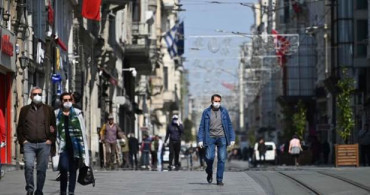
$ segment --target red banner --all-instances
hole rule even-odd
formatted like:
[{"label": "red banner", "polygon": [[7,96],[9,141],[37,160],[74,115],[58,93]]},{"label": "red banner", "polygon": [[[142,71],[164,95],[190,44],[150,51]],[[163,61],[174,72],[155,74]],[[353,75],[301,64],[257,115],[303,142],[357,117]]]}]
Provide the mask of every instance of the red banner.
[{"label": "red banner", "polygon": [[82,16],[88,19],[100,21],[101,18],[100,13],[101,0],[83,0],[82,9]]}]

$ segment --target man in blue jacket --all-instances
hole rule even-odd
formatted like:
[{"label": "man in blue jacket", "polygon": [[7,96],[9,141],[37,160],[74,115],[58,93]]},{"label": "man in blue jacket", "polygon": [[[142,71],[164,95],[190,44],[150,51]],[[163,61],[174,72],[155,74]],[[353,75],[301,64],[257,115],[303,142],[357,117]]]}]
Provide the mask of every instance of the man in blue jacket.
[{"label": "man in blue jacket", "polygon": [[204,110],[202,116],[197,137],[198,141],[198,146],[206,148],[206,152],[205,159],[206,157],[207,166],[206,170],[208,183],[212,183],[213,165],[215,154],[215,146],[217,146],[218,155],[217,170],[217,185],[224,185],[223,181],[222,183],[225,163],[227,155],[227,146],[235,144],[235,135],[230,118],[228,112],[225,108],[221,107],[221,96],[217,94],[213,94],[211,98],[212,105]]}]

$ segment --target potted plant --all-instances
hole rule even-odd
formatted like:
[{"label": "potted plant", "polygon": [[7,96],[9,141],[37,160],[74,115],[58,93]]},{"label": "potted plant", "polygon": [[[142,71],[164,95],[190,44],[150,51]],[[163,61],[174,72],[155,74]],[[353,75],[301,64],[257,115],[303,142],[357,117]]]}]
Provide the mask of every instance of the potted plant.
[{"label": "potted plant", "polygon": [[[337,131],[342,140],[345,144],[336,144],[335,147],[336,166],[347,165],[352,165],[359,166],[358,148],[358,144],[349,144],[349,138],[353,129],[355,124],[353,116],[353,111],[351,105],[351,97],[354,90],[354,80],[348,76],[346,76],[338,81],[337,85],[339,92],[337,96],[336,104],[338,109]],[[344,70],[344,74],[347,72]]]}]

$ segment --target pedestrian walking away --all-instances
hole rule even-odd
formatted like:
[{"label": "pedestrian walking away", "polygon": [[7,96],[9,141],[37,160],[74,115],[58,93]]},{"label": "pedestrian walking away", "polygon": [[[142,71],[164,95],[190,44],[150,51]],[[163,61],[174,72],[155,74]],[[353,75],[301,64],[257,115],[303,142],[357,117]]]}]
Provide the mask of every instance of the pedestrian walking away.
[{"label": "pedestrian walking away", "polygon": [[360,154],[361,164],[364,166],[370,166],[370,134],[369,125],[367,124],[365,124],[363,129],[360,132],[359,130],[358,138],[360,146]]},{"label": "pedestrian walking away", "polygon": [[197,136],[198,146],[206,148],[205,157],[207,166],[206,170],[207,176],[207,182],[212,184],[213,176],[213,164],[215,156],[215,147],[217,147],[217,155],[218,159],[217,164],[217,171],[216,175],[217,185],[224,185],[223,180],[223,176],[225,164],[227,153],[227,146],[233,146],[235,143],[235,133],[233,129],[230,117],[228,113],[227,109],[221,106],[221,96],[217,94],[213,94],[211,98],[211,106],[205,109],[203,112]]},{"label": "pedestrian walking away", "polygon": [[65,92],[60,96],[60,100],[62,104],[60,109],[55,110],[57,130],[57,144],[58,142],[57,152],[60,156],[59,160],[60,178],[60,195],[67,195],[67,183],[68,185],[68,194],[74,194],[76,183],[77,173],[77,169],[81,167],[82,162],[85,166],[90,166],[89,161],[88,147],[87,143],[85,126],[84,125],[84,121],[81,110],[72,106],[72,97],[71,93]]},{"label": "pedestrian walking away", "polygon": [[127,136],[123,133],[120,136],[121,138],[119,142],[120,144],[122,156],[122,163],[121,168],[129,168],[130,164],[129,166],[129,145]]},{"label": "pedestrian walking away", "polygon": [[[21,108],[18,121],[17,130],[17,138],[21,148],[21,152],[24,156],[25,166],[24,170],[25,172],[26,188],[27,194],[31,195],[35,192],[35,195],[42,195],[44,185],[50,152],[53,156],[55,153],[55,146],[51,152],[51,145],[55,143],[56,135],[55,131],[56,125],[56,119],[52,107],[42,103],[42,89],[38,87],[34,87],[31,91],[30,99],[32,99],[32,103]],[[35,158],[37,163],[37,182],[36,191],[35,191],[33,170],[34,170],[34,164]]]},{"label": "pedestrian walking away", "polygon": [[132,170],[133,169],[137,170],[138,167],[137,154],[139,150],[139,145],[137,137],[136,139],[133,133],[130,133],[129,136],[129,140],[128,138],[129,144],[129,159]]},{"label": "pedestrian walking away", "polygon": [[6,146],[6,137],[5,128],[6,128],[5,124],[5,120],[3,112],[1,108],[0,109],[0,181],[3,176],[4,178],[5,172],[6,171],[2,170],[1,159],[1,149]]},{"label": "pedestrian walking away", "polygon": [[170,151],[169,158],[169,165],[167,169],[172,170],[173,161],[175,161],[175,169],[179,171],[180,167],[179,157],[181,146],[181,136],[183,133],[183,126],[180,120],[179,119],[178,115],[173,115],[171,123],[167,126],[166,136],[165,139],[164,143],[167,143],[168,138],[169,140],[169,147]]},{"label": "pedestrian walking away", "polygon": [[290,154],[291,154],[294,159],[294,162],[297,167],[299,164],[298,160],[300,152],[303,151],[301,145],[300,140],[299,140],[297,135],[293,135],[292,139],[291,139],[289,144],[289,148],[288,150]]},{"label": "pedestrian walking away", "polygon": [[259,153],[259,158],[260,162],[264,165],[265,164],[265,160],[266,148],[265,142],[263,138],[261,138],[258,143],[257,149]]},{"label": "pedestrian walking away", "polygon": [[111,113],[108,117],[108,123],[104,124],[100,131],[101,139],[102,143],[104,143],[105,149],[106,159],[105,168],[108,169],[115,169],[115,165],[114,165],[116,157],[117,143],[117,139],[121,139],[119,135],[123,133],[120,127],[115,123],[114,122],[114,118],[112,114]]},{"label": "pedestrian walking away", "polygon": [[145,166],[142,168],[148,169],[150,168],[149,163],[149,156],[151,149],[151,138],[146,134],[144,134],[142,140],[141,150],[142,156],[142,160],[143,164],[141,165]]},{"label": "pedestrian walking away", "polygon": [[163,146],[164,146],[163,142],[162,137],[161,137],[157,135],[156,134],[156,138],[158,141],[157,156],[157,169],[158,171],[162,171],[162,167],[163,151]]}]

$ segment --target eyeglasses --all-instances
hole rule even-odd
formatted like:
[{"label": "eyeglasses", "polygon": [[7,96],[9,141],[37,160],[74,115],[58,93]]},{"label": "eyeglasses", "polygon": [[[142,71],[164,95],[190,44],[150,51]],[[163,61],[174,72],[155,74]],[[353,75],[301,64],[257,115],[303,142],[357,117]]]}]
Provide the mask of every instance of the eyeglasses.
[{"label": "eyeglasses", "polygon": [[42,93],[32,93],[33,96],[40,95],[38,96],[42,96]]},{"label": "eyeglasses", "polygon": [[69,102],[67,101],[71,102],[73,100],[71,99],[63,99],[63,102]]}]

